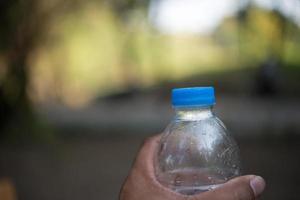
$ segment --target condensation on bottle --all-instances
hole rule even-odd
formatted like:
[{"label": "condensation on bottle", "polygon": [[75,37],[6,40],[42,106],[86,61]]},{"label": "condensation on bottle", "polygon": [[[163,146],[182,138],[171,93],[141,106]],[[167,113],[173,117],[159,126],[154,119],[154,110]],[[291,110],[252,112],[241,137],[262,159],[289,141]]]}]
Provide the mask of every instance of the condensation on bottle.
[{"label": "condensation on bottle", "polygon": [[220,186],[229,180],[241,174],[241,167],[239,151],[237,144],[226,128],[222,121],[216,117],[212,110],[215,103],[214,87],[194,87],[192,88],[178,88],[172,90],[172,104],[175,111],[175,116],[163,133],[157,151],[154,164],[156,177],[159,182],[164,186],[179,193],[187,195],[192,195],[214,189]]}]

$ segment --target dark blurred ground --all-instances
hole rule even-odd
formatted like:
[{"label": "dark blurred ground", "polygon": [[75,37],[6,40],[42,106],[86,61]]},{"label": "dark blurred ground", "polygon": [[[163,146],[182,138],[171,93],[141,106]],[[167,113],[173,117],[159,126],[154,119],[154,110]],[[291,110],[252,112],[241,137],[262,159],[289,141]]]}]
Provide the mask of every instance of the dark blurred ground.
[{"label": "dark blurred ground", "polygon": [[[40,115],[48,118],[61,134],[53,144],[25,145],[11,145],[1,146],[0,155],[1,174],[12,178],[15,182],[18,194],[21,200],[39,200],[94,199],[117,199],[120,188],[129,170],[135,155],[143,140],[152,134],[159,133],[166,125],[173,114],[167,101],[162,101],[144,94],[121,101],[113,100],[99,102],[91,107],[75,111],[62,108],[58,106],[45,107],[39,111]],[[278,100],[227,96],[219,96],[216,111],[217,115],[221,117],[232,131],[240,146],[244,165],[244,173],[251,173],[263,175],[268,184],[267,189],[262,199],[299,199],[300,194],[296,192],[299,185],[298,181],[300,177],[299,167],[300,139],[298,122],[300,118],[300,106],[297,100],[289,99]]]},{"label": "dark blurred ground", "polygon": [[[99,199],[117,199],[119,190],[123,181],[127,174],[134,156],[144,137],[145,136],[134,136],[107,138],[70,138],[58,145],[50,147],[41,147],[39,146],[16,148],[9,147],[1,148],[1,164],[4,168],[5,174],[10,175],[14,179],[20,199],[24,199],[39,200],[37,199],[51,200],[55,199],[60,200],[71,199],[75,200],[86,199],[94,200]],[[278,138],[276,141],[246,140],[239,139],[242,155],[244,159],[245,173],[252,173],[259,174],[265,177],[268,184],[266,191],[262,199],[299,199],[299,193],[296,192],[299,185],[298,181],[300,174],[298,170],[300,166],[299,157],[299,137],[297,142],[292,142],[282,141]]]}]

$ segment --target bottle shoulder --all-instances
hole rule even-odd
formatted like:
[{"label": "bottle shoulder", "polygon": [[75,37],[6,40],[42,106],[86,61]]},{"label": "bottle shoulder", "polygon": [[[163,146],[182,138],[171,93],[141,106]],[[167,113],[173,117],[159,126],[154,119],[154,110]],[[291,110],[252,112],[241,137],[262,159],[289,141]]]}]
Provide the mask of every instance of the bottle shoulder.
[{"label": "bottle shoulder", "polygon": [[214,140],[232,142],[230,141],[234,140],[230,133],[223,122],[217,117],[214,115],[211,117],[199,120],[181,120],[174,118],[169,124],[163,133],[163,140],[172,137],[176,137],[186,138],[193,137],[198,139],[199,140]]}]

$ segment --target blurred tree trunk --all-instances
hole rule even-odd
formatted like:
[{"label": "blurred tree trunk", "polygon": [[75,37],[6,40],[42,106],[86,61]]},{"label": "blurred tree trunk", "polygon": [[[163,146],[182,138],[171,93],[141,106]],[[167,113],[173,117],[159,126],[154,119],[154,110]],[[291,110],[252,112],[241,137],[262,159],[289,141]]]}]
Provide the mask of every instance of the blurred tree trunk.
[{"label": "blurred tree trunk", "polygon": [[[26,90],[28,83],[28,76],[26,62],[29,48],[25,47],[31,42],[25,40],[29,34],[25,31],[26,26],[24,23],[26,20],[26,7],[21,11],[24,4],[20,1],[15,1],[11,2],[2,0],[0,10],[0,16],[1,24],[7,25],[0,28],[1,39],[1,53],[5,55],[6,59],[6,72],[3,80],[0,86],[0,106],[1,110],[0,127],[2,130],[12,122],[12,120],[16,120],[17,116],[29,114],[31,112]],[[2,135],[5,132],[1,131]]]},{"label": "blurred tree trunk", "polygon": [[0,109],[1,113],[0,118],[0,138],[4,134],[11,134],[4,131],[7,127],[12,128],[10,127],[22,126],[18,128],[22,131],[23,136],[26,137],[29,135],[35,119],[32,110],[29,98],[27,93],[29,81],[29,73],[28,58],[31,53],[36,47],[47,32],[47,26],[51,19],[60,11],[66,7],[62,6],[68,1],[54,1],[50,3],[42,0],[16,0],[14,1],[4,0],[0,2],[0,24],[2,25],[0,28],[0,53],[5,59],[6,70],[3,78],[0,83]]},{"label": "blurred tree trunk", "polygon": [[4,128],[8,125],[14,122],[18,123],[22,120],[26,121],[32,119],[32,115],[30,103],[27,93],[28,80],[28,76],[27,57],[28,57],[27,52],[21,52],[25,50],[20,49],[19,51],[13,51],[13,56],[11,57],[9,56],[6,75],[0,88],[0,92],[1,112],[2,113],[0,121],[0,129]]}]

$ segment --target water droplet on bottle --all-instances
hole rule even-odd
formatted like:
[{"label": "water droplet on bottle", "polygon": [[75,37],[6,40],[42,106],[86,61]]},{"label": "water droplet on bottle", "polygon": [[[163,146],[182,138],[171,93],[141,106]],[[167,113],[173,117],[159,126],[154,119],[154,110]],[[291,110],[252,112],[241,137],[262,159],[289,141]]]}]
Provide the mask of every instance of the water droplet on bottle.
[{"label": "water droplet on bottle", "polygon": [[187,148],[186,151],[186,153],[190,154],[191,152],[190,148]]},{"label": "water droplet on bottle", "polygon": [[177,175],[175,178],[174,182],[176,183],[174,183],[175,185],[176,186],[180,186],[181,184],[181,179],[180,175]]}]

